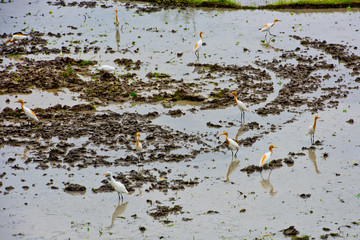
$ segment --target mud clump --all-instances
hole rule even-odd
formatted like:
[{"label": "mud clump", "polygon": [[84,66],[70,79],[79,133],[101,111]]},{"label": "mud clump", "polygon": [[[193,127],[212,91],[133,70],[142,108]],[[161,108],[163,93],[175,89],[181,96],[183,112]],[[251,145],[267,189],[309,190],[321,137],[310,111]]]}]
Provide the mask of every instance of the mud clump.
[{"label": "mud clump", "polygon": [[299,234],[299,231],[295,229],[295,227],[293,226],[291,226],[287,228],[280,231],[286,236],[295,236]]},{"label": "mud clump", "polygon": [[64,188],[64,191],[71,192],[82,192],[86,191],[86,187],[79,184],[69,183],[65,183],[63,184],[67,187]]},{"label": "mud clump", "polygon": [[254,165],[250,165],[240,170],[240,171],[245,172],[249,175],[255,172],[262,172],[264,170],[271,170],[282,167],[283,166],[281,162],[282,162],[282,159],[277,159],[279,160],[273,160],[270,162],[262,166],[262,167]]},{"label": "mud clump", "polygon": [[135,61],[135,62],[131,59],[121,58],[123,59],[115,59],[114,62],[119,65],[121,66],[125,66],[125,70],[129,71],[130,70],[139,70],[142,63],[140,60]]},{"label": "mud clump", "polygon": [[154,218],[154,219],[158,219],[163,218],[167,216],[171,213],[174,214],[178,213],[182,213],[182,207],[178,205],[176,205],[173,207],[166,206],[162,206],[158,205],[156,208],[150,211],[148,211],[148,214]]}]

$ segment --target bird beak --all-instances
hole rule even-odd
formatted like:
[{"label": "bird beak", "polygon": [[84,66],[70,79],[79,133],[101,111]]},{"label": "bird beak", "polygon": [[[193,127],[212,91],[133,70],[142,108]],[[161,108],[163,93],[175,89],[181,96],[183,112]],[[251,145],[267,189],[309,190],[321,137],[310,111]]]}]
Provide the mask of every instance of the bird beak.
[{"label": "bird beak", "polygon": [[108,173],[104,173],[106,174],[102,174],[104,175],[108,175]]}]

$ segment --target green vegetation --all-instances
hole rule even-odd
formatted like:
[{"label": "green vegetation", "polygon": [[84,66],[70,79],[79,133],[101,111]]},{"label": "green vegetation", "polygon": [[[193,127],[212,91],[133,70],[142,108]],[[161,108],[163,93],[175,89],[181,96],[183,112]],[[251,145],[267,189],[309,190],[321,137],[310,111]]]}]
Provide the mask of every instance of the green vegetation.
[{"label": "green vegetation", "polygon": [[360,1],[354,0],[278,0],[272,5],[289,5],[293,4],[300,5],[330,5],[345,4],[360,3]]}]

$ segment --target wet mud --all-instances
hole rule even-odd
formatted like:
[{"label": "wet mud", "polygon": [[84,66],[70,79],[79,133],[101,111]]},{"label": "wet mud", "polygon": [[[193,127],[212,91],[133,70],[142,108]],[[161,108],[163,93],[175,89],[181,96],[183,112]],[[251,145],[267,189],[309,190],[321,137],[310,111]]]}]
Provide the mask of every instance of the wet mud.
[{"label": "wet mud", "polygon": [[[168,194],[172,192],[181,193],[198,186],[213,176],[200,176],[181,172],[174,168],[159,168],[157,164],[182,164],[188,168],[199,169],[204,163],[194,161],[203,155],[222,152],[229,154],[227,143],[214,136],[214,131],[236,127],[238,122],[227,119],[217,121],[210,119],[206,120],[206,131],[200,134],[195,132],[181,131],[168,125],[153,123],[165,115],[171,118],[186,117],[192,114],[200,114],[206,111],[234,107],[234,98],[231,93],[235,88],[242,101],[251,106],[257,106],[253,112],[262,117],[275,117],[284,113],[295,113],[299,116],[306,112],[316,113],[339,107],[340,99],[346,99],[351,92],[359,88],[360,76],[360,57],[351,51],[357,46],[328,43],[324,41],[296,35],[289,36],[301,46],[291,50],[278,48],[281,57],[270,60],[259,59],[247,65],[190,62],[185,65],[194,69],[195,78],[190,82],[170,72],[159,72],[155,69],[148,70],[144,60],[126,55],[113,60],[113,64],[124,70],[120,73],[110,73],[96,70],[92,67],[98,61],[65,56],[72,53],[96,54],[101,51],[111,55],[116,51],[109,47],[105,47],[95,40],[79,46],[70,43],[59,48],[48,48],[49,39],[60,39],[65,36],[72,36],[77,27],[68,26],[69,33],[30,32],[31,39],[0,45],[2,61],[16,57],[17,60],[3,65],[0,74],[0,94],[11,97],[23,94],[30,94],[35,90],[69,90],[88,103],[71,106],[59,104],[45,108],[32,108],[41,121],[31,124],[20,108],[3,107],[0,116],[0,146],[30,150],[29,157],[25,153],[21,165],[15,156],[7,158],[3,163],[12,171],[0,173],[0,194],[9,195],[16,187],[2,183],[10,175],[18,175],[32,167],[46,175],[48,169],[60,169],[69,172],[101,168],[130,167],[134,169],[114,174],[115,180],[122,182],[131,195],[139,192]],[[309,147],[304,147],[298,152],[288,152],[287,156],[277,157],[262,167],[239,160],[232,165],[237,172],[251,178],[260,174],[273,174],[283,168],[289,168],[291,172],[297,165],[297,158],[306,157],[305,153],[317,150],[321,151],[324,160],[330,155],[322,150],[327,146],[323,140],[317,140]],[[235,140],[243,150],[255,146],[268,135],[276,132],[296,121],[295,117],[282,123],[266,124],[257,119],[242,123]],[[172,197],[165,202],[147,199],[148,208],[143,212],[162,224],[172,225],[169,215],[182,215],[182,222],[193,222],[194,215],[190,215],[186,203]],[[49,189],[74,194],[91,194],[96,195],[115,191],[106,177],[96,186],[90,188],[80,182],[72,181],[57,183],[51,177],[46,185]],[[166,109],[163,113],[150,110],[145,114],[131,112],[97,111],[98,106],[106,107],[123,103],[140,104],[160,103]],[[151,13],[174,8],[164,5],[145,6],[128,2],[123,5],[127,9],[137,9],[136,13]],[[96,2],[78,2],[52,1],[48,5],[62,7],[95,8]],[[336,76],[335,84],[327,85],[336,74],[337,65],[327,60],[322,54],[342,63],[354,81],[349,82],[347,78],[340,74]],[[137,131],[147,136],[143,139],[145,151],[136,154],[134,143]],[[295,236],[299,239],[305,239],[293,225],[287,228],[278,226],[285,237]],[[314,193],[304,192],[296,193],[299,200],[310,201],[315,198]],[[239,191],[241,199],[258,198],[258,193]],[[171,107],[184,101],[197,107],[177,109]],[[118,51],[122,53],[138,53],[138,48],[131,46]],[[58,55],[50,60],[39,60],[37,54]],[[23,191],[31,191],[35,186],[25,182],[22,186]],[[220,211],[208,210],[200,215],[221,215]],[[356,125],[356,119],[347,118],[346,123],[350,126]],[[338,236],[335,232],[322,235],[321,239]],[[146,224],[137,228],[142,233],[149,232]],[[246,215],[251,207],[242,207],[239,213]],[[233,170],[229,168],[226,183],[234,184],[229,178]],[[6,40],[12,34],[2,33],[1,38]],[[275,83],[272,74],[285,82]],[[74,143],[72,139],[82,139],[80,145]],[[263,179],[265,189],[271,181]],[[312,50],[320,51],[318,55],[309,54]],[[183,56],[183,52],[175,54],[178,59]],[[117,152],[111,158],[107,151]],[[270,189],[270,195],[274,196],[277,192]],[[146,69],[143,77],[138,73]],[[106,3],[100,8],[110,8]],[[156,28],[145,30],[157,32]],[[178,9],[186,10],[181,4]],[[324,228],[327,233],[330,228]],[[132,218],[137,219],[136,213]]]}]

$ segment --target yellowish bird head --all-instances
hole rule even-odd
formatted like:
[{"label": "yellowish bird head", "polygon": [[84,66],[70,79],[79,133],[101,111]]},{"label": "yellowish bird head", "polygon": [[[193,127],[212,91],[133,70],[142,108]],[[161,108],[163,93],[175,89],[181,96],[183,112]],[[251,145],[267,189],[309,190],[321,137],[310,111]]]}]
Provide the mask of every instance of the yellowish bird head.
[{"label": "yellowish bird head", "polygon": [[136,136],[139,137],[140,136],[140,132],[137,132]]},{"label": "yellowish bird head", "polygon": [[203,32],[201,30],[200,32],[200,38],[202,38],[202,36]]},{"label": "yellowish bird head", "polygon": [[103,174],[104,175],[108,175],[112,172],[109,171]]},{"label": "yellowish bird head", "polygon": [[10,42],[13,42],[15,40],[9,39],[7,41],[6,39],[5,45]]},{"label": "yellowish bird head", "polygon": [[237,96],[237,94],[234,90],[231,94],[234,94],[232,95]]},{"label": "yellowish bird head", "polygon": [[274,148],[278,148],[276,147],[277,146],[271,145],[270,144],[269,149],[272,153],[272,149]]},{"label": "yellowish bird head", "polygon": [[279,21],[280,22],[282,21],[278,19],[276,19],[275,18],[274,23]]},{"label": "yellowish bird head", "polygon": [[118,10],[117,9],[113,10],[117,13],[118,13]]},{"label": "yellowish bird head", "polygon": [[224,131],[223,133],[218,136],[225,135],[228,137],[228,132]]},{"label": "yellowish bird head", "polygon": [[19,103],[24,104],[24,101],[22,99],[18,99],[20,100],[16,101],[16,103]]},{"label": "yellowish bird head", "polygon": [[315,117],[315,119],[319,119],[320,118],[317,114]]}]

